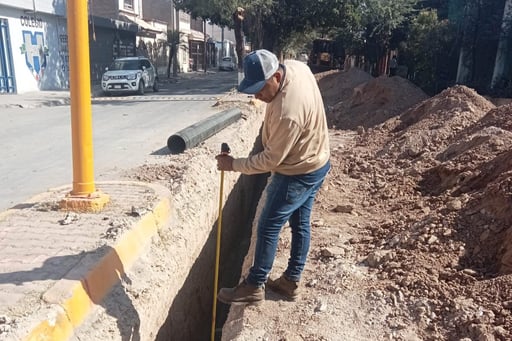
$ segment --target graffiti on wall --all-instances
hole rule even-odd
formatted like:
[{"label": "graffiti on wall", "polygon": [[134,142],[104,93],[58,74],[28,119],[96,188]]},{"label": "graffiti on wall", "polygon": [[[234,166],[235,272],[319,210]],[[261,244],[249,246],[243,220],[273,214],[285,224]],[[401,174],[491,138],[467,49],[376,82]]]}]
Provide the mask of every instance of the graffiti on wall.
[{"label": "graffiti on wall", "polygon": [[[48,48],[45,44],[44,33],[39,31],[24,30],[22,31],[23,43],[21,47],[20,46],[21,53],[25,55],[25,61],[27,66],[36,80],[40,82],[45,70],[47,64]],[[22,26],[32,28],[43,28],[43,19],[32,17],[21,16],[20,21]]]},{"label": "graffiti on wall", "polygon": [[63,34],[59,35],[59,54],[61,61],[61,68],[64,73],[68,73],[69,71],[69,58],[68,41],[68,37],[66,34]]}]

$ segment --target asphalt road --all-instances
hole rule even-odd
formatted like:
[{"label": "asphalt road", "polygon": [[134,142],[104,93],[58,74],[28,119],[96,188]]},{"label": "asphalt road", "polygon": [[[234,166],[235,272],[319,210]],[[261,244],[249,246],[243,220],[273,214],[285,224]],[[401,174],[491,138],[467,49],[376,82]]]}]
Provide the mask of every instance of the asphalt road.
[{"label": "asphalt road", "polygon": [[[161,83],[161,91],[154,93],[149,92],[144,96],[118,96],[93,98],[93,139],[95,180],[113,180],[122,170],[135,167],[144,163],[151,155],[168,153],[166,143],[169,136],[193,124],[218,112],[212,105],[221,97],[236,86],[237,72],[202,73],[190,74],[185,78]],[[24,108],[2,108],[0,114],[0,211],[21,203],[34,195],[45,191],[49,188],[71,184],[73,179],[72,162],[70,107],[65,105],[30,109]]]}]

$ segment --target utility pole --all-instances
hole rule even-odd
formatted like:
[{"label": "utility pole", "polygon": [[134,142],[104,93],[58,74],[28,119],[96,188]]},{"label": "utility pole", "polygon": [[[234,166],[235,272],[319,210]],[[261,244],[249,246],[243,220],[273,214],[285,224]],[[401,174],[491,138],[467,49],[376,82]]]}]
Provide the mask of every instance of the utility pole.
[{"label": "utility pole", "polygon": [[203,55],[204,71],[206,74],[207,68],[207,36],[206,21],[207,20],[203,19],[203,24],[204,42],[204,51]]},{"label": "utility pole", "polygon": [[225,57],[224,39],[224,26],[222,26],[221,31],[221,60],[224,56]]}]

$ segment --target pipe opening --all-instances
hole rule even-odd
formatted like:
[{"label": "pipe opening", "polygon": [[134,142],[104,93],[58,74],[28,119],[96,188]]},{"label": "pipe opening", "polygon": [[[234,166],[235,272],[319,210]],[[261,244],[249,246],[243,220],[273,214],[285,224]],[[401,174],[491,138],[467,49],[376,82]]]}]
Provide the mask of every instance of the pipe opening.
[{"label": "pipe opening", "polygon": [[178,154],[184,152],[186,148],[186,144],[184,139],[181,136],[177,135],[173,135],[168,138],[167,145],[169,149],[172,154]]}]

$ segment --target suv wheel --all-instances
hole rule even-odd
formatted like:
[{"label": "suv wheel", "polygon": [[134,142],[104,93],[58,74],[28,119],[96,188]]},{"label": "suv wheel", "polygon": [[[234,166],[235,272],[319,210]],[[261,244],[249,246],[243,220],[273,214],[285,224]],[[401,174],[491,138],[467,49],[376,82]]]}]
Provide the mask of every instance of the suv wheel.
[{"label": "suv wheel", "polygon": [[155,78],[153,86],[153,90],[154,92],[158,92],[159,91],[158,82],[158,78]]},{"label": "suv wheel", "polygon": [[145,85],[143,80],[140,80],[139,83],[137,94],[142,95],[144,95],[144,92],[145,88],[144,90]]}]

